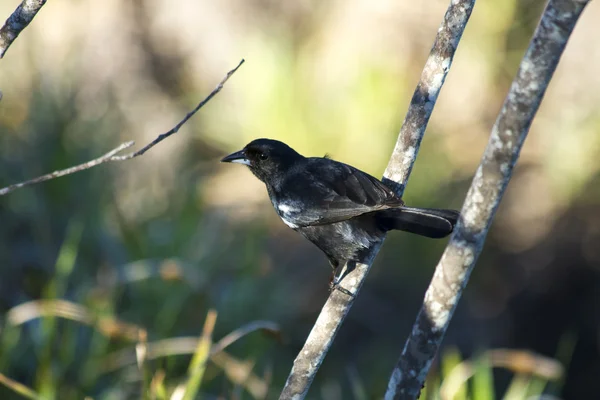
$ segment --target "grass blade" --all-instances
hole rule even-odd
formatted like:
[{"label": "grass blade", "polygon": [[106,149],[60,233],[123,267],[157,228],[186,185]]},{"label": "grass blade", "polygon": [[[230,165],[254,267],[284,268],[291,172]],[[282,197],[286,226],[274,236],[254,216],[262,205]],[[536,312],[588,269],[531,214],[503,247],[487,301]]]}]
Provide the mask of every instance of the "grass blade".
[{"label": "grass blade", "polygon": [[212,335],[216,321],[217,313],[215,310],[210,310],[207,315],[203,329],[203,333],[198,343],[196,351],[189,366],[188,371],[190,377],[186,385],[185,392],[183,399],[186,400],[191,400],[195,398],[199,389],[206,367],[206,362],[210,356],[210,352],[212,344]]}]

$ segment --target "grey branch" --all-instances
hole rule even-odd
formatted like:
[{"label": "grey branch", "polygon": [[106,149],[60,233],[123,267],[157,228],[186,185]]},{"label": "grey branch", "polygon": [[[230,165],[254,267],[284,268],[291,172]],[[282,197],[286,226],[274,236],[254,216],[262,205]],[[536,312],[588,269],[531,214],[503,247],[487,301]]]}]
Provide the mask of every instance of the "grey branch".
[{"label": "grey branch", "polygon": [[389,186],[394,188],[398,194],[402,195],[413,167],[419,148],[438,96],[451,66],[455,52],[475,4],[475,0],[452,0],[434,42],[432,49],[424,67],[420,81],[415,90],[401,129],[393,152],[384,175],[384,180]]},{"label": "grey branch", "polygon": [[65,169],[52,172],[27,181],[11,185],[0,189],[0,196],[5,195],[17,189],[84,170],[88,169],[101,164],[112,161],[125,161],[142,155],[150,149],[168,137],[178,132],[181,127],[200,109],[213,98],[216,94],[220,92],[227,81],[238,69],[244,62],[243,58],[234,69],[230,70],[220,83],[213,90],[209,95],[205,98],[191,111],[172,129],[160,135],[150,143],[137,151],[122,155],[118,155],[121,151],[134,145],[133,141],[126,142],[102,156],[93,160]]},{"label": "grey branch", "polygon": [[[385,182],[401,196],[415,161],[423,135],[439,93],[448,73],[457,47],[472,11],[475,0],[452,0],[448,8],[412,99],[394,150],[384,175]],[[354,264],[341,283],[344,289],[353,294],[352,298],[337,290],[333,291],[325,304],[302,349],[298,355],[279,399],[301,399],[305,397],[312,382],[343,321],[351,307],[381,246],[380,243],[373,246],[363,262]]]},{"label": "grey branch", "polygon": [[531,124],[570,35],[580,15],[588,1],[564,0],[551,0],[546,8],[492,130],[490,138],[482,159],[467,195],[461,212],[462,216],[438,264],[413,328],[390,379],[385,400],[418,398],[430,367],[443,338],[459,299],[479,255],[496,210],[508,183]]},{"label": "grey branch", "polygon": [[0,59],[4,57],[4,55],[10,46],[22,31],[26,28],[46,2],[46,0],[23,0],[23,1],[6,21],[4,25],[0,30]]}]

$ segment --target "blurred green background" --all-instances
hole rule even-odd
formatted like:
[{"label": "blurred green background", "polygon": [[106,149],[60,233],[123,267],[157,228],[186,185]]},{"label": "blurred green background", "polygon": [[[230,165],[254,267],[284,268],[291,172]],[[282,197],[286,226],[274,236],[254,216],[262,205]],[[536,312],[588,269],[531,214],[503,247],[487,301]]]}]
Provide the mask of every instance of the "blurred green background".
[{"label": "blurred green background", "polygon": [[[250,333],[208,363],[198,393],[205,398],[276,398],[327,294],[329,267],[324,255],[277,219],[263,186],[243,167],[219,164],[219,158],[260,136],[283,140],[305,155],[329,155],[380,177],[390,154],[409,102],[448,1],[406,2],[388,0],[318,1],[227,0],[218,2],[190,0],[77,1],[55,0],[48,3],[0,61],[0,187],[89,160],[132,138],[140,146],[174,126],[243,57],[247,61],[221,92],[181,130],[140,158],[123,163],[114,163],[20,190],[0,198],[0,372],[48,399],[108,399],[139,398],[142,391],[158,399],[184,381],[196,343],[189,344],[182,353],[147,359],[138,369],[135,353],[167,339],[199,337],[210,309],[217,312],[212,338],[216,341],[252,320],[274,321],[282,328],[279,336]],[[424,398],[525,398],[542,392],[567,399],[590,398],[600,391],[600,47],[600,3],[590,3],[573,35],[538,114],[479,261],[444,342],[443,356],[434,364]],[[545,3],[538,0],[478,1],[433,115],[404,198],[409,205],[460,208],[496,116]],[[445,243],[396,232],[389,235],[361,293],[318,374],[308,397],[312,399],[380,399]],[[0,18],[8,17],[19,1],[0,2]],[[23,398],[1,384],[1,398]]]}]

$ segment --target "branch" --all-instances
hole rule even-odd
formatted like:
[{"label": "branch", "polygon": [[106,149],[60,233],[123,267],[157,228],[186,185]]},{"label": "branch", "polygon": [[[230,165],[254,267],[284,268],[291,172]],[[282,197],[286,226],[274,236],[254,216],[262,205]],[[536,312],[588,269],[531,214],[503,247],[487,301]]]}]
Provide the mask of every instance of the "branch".
[{"label": "branch", "polygon": [[17,189],[84,170],[88,169],[101,164],[112,161],[125,161],[142,155],[150,149],[168,137],[178,132],[181,127],[201,108],[213,98],[216,94],[220,92],[226,82],[238,69],[245,61],[243,58],[236,67],[228,72],[223,79],[207,97],[203,100],[178,123],[175,127],[159,136],[140,150],[123,155],[116,155],[121,151],[134,145],[133,141],[126,142],[102,156],[93,160],[65,169],[52,172],[30,180],[5,187],[0,189],[0,196],[5,195]]},{"label": "branch", "polygon": [[26,28],[46,2],[46,0],[23,0],[23,1],[6,21],[4,25],[0,30],[0,59],[4,57],[4,55],[10,46],[18,36],[22,30]]},{"label": "branch", "polygon": [[124,143],[102,156],[93,160],[65,169],[52,172],[32,179],[24,182],[10,185],[1,189],[0,190],[0,196],[5,195],[17,189],[34,184],[57,178],[66,175],[94,167],[95,166],[112,160],[115,155],[121,151],[134,145],[133,140],[128,142]]},{"label": "branch", "polygon": [[[394,150],[384,175],[384,181],[401,196],[415,161],[419,147],[438,95],[449,71],[458,44],[470,16],[475,0],[452,0],[437,34],[433,47],[427,60],[419,82],[414,93]],[[302,349],[295,360],[293,367],[279,399],[301,399],[305,397],[312,382],[343,321],[351,307],[381,246],[381,242],[373,246],[363,262],[348,266],[351,270],[343,279],[343,288],[354,295],[350,297],[338,290],[333,291],[325,304]]]},{"label": "branch", "polygon": [[487,233],[510,177],[529,129],[570,35],[588,0],[550,0],[532,39],[498,117],[492,129],[491,136],[461,211],[462,216],[438,264],[413,328],[390,379],[385,399],[414,399],[418,397],[432,362],[441,343],[459,299],[480,253]]}]

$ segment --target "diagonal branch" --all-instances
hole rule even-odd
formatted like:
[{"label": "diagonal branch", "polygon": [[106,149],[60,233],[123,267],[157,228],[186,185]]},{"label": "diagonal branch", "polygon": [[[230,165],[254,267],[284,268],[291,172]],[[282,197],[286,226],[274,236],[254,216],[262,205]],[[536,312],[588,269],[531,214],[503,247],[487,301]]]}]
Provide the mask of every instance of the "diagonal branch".
[{"label": "diagonal branch", "polygon": [[418,397],[432,362],[441,343],[454,311],[479,255],[496,210],[508,183],[531,124],[569,38],[588,0],[550,0],[532,39],[498,117],[493,127],[490,139],[461,211],[462,216],[438,264],[413,328],[390,379],[385,399],[414,399]]},{"label": "diagonal branch", "polygon": [[220,92],[227,81],[239,68],[245,61],[243,58],[236,67],[228,72],[227,74],[211,93],[203,100],[191,111],[172,129],[160,135],[150,143],[139,150],[125,155],[112,157],[112,160],[117,161],[121,161],[128,160],[135,157],[143,155],[146,152],[160,142],[173,134],[177,133],[182,126],[201,108],[213,98],[216,94]]},{"label": "diagonal branch", "polygon": [[[401,196],[416,158],[419,147],[438,95],[448,73],[457,47],[472,11],[475,0],[452,0],[447,10],[443,21],[439,29],[433,46],[412,99],[394,150],[384,175],[384,181]],[[341,282],[344,289],[353,294],[352,298],[337,290],[333,291],[325,304],[302,349],[298,355],[279,399],[301,399],[305,397],[312,382],[343,321],[351,307],[381,246],[380,242],[373,247],[362,263],[357,263]]]},{"label": "diagonal branch", "polygon": [[150,143],[145,146],[140,150],[123,155],[116,155],[121,151],[134,145],[133,141],[126,142],[102,156],[93,160],[65,169],[52,172],[27,181],[11,185],[0,189],[0,196],[5,195],[17,189],[84,170],[88,169],[101,164],[112,161],[125,161],[142,155],[150,149],[168,137],[178,132],[181,127],[201,108],[213,98],[216,94],[220,92],[227,81],[238,69],[244,62],[243,58],[236,67],[228,72],[227,74],[209,95],[204,99],[191,111],[174,127],[170,130],[160,135]]},{"label": "diagonal branch", "polygon": [[26,28],[46,2],[46,0],[23,0],[23,1],[6,21],[0,30],[0,59],[4,57],[4,55],[10,46],[22,31]]}]

